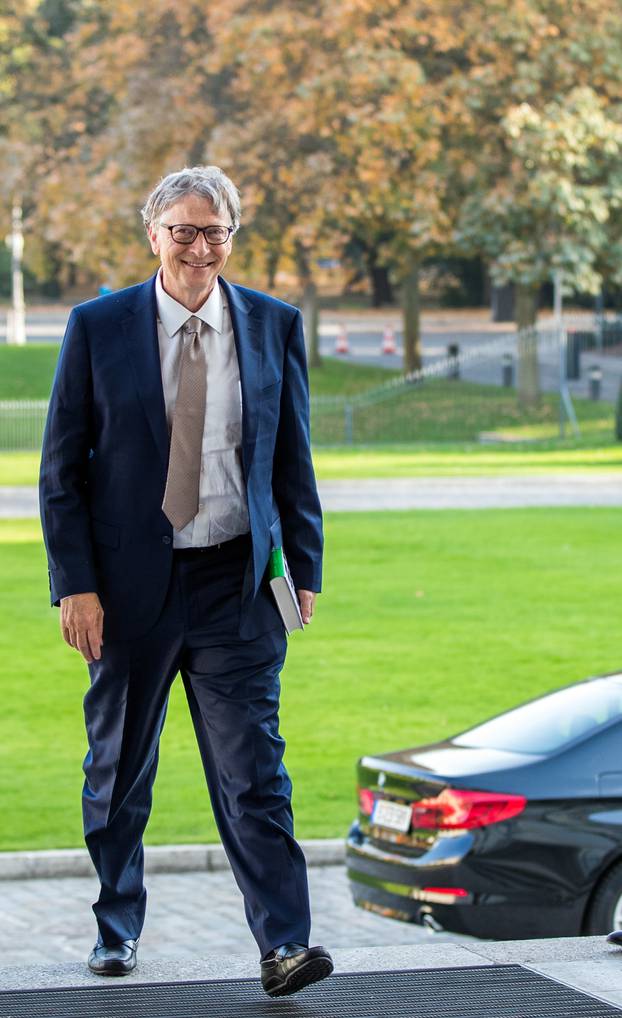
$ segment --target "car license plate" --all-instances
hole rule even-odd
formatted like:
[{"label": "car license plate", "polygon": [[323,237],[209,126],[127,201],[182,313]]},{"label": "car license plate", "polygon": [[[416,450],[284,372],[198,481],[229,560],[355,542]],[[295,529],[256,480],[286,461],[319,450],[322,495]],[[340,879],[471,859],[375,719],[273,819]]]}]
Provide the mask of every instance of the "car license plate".
[{"label": "car license plate", "polygon": [[403,805],[384,799],[378,799],[375,804],[371,818],[372,824],[383,827],[402,832],[408,832],[410,828],[412,815],[410,806]]}]

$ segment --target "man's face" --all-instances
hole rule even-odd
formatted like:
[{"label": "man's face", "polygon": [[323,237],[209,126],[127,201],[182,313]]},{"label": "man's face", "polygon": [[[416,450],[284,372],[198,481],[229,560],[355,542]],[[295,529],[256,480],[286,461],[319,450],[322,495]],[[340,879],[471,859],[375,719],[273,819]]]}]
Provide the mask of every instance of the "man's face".
[{"label": "man's face", "polygon": [[202,227],[217,225],[231,226],[231,220],[226,212],[218,213],[208,199],[196,194],[189,194],[164,211],[159,220],[148,230],[153,253],[160,258],[162,266],[162,280],[165,290],[178,301],[193,310],[198,310],[211,291],[218,275],[224,268],[232,248],[232,238],[219,245],[210,245],[202,233],[198,233],[196,239],[190,244],[178,244],[172,238],[171,233],[163,224],[170,226],[184,224]]}]

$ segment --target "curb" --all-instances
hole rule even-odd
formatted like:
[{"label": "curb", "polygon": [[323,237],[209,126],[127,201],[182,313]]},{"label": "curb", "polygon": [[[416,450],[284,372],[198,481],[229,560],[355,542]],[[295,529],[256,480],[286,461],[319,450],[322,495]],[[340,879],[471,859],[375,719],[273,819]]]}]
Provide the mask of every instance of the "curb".
[{"label": "curb", "polygon": [[[62,849],[37,851],[0,852],[0,880],[44,879],[74,877],[95,877],[95,871],[86,849]],[[204,871],[211,872],[226,870],[230,867],[221,844],[198,844],[190,845],[145,846],[145,870],[146,874],[161,873],[175,873]],[[345,860],[345,841],[341,839],[313,839],[300,842],[308,866],[326,866],[343,864]]]}]

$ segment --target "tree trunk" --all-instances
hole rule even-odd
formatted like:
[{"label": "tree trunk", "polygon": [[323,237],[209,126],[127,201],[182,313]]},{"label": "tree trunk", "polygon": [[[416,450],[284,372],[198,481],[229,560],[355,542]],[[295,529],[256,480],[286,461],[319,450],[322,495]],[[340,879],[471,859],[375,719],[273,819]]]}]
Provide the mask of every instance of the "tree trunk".
[{"label": "tree trunk", "polygon": [[280,258],[280,248],[270,246],[267,253],[267,260],[266,264],[268,289],[272,291],[275,285],[275,280]]},{"label": "tree trunk", "polygon": [[372,307],[380,307],[392,304],[394,299],[393,291],[387,267],[368,260],[368,274],[372,290]]},{"label": "tree trunk", "polygon": [[403,278],[402,293],[403,328],[404,345],[403,364],[403,370],[406,375],[420,369],[422,365],[422,355],[420,329],[420,303],[419,280],[420,259],[416,255],[411,255]]},{"label": "tree trunk", "polygon": [[319,305],[317,287],[313,281],[309,280],[303,292],[302,308],[305,334],[308,366],[314,368],[321,367],[322,363],[319,350]]},{"label": "tree trunk", "polygon": [[321,367],[322,362],[319,351],[319,307],[317,287],[313,279],[307,251],[301,243],[296,242],[296,261],[300,282],[302,286],[302,308],[305,338],[305,344],[308,366],[314,368]]},{"label": "tree trunk", "polygon": [[538,287],[519,284],[516,288],[516,321],[518,332],[518,358],[517,387],[519,403],[524,407],[534,407],[539,404],[540,392],[536,322],[537,317]]}]

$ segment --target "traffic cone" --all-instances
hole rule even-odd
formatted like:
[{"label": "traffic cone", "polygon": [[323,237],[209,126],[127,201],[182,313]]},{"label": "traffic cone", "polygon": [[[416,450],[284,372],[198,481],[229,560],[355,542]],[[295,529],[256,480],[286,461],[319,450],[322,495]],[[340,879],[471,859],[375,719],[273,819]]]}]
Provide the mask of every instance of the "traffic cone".
[{"label": "traffic cone", "polygon": [[335,347],[335,353],[339,355],[345,355],[349,353],[349,346],[346,325],[341,325],[338,331]]},{"label": "traffic cone", "polygon": [[397,349],[394,330],[389,324],[384,329],[382,345],[382,353],[394,355],[397,353]]}]

